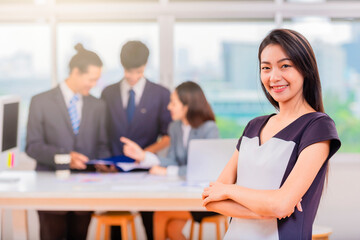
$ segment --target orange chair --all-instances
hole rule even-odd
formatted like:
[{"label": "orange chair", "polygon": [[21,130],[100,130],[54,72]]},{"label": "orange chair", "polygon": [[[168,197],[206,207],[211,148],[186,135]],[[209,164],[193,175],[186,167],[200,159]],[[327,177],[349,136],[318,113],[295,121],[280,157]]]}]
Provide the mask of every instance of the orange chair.
[{"label": "orange chair", "polygon": [[314,225],[313,228],[312,239],[315,240],[328,240],[330,235],[332,234],[332,229],[327,227],[318,226]]},{"label": "orange chair", "polygon": [[[222,239],[221,234],[220,224],[223,222],[225,227],[225,232],[227,231],[228,225],[228,220],[226,216],[220,215],[216,215],[214,216],[204,217],[200,223],[199,230],[199,240],[202,240],[202,232],[203,224],[206,223],[215,223],[216,227],[216,230],[217,240],[221,240]],[[192,220],[191,224],[190,235],[190,240],[192,240],[193,237],[194,227],[195,222]]]},{"label": "orange chair", "polygon": [[135,213],[135,215],[129,212],[107,212],[109,213],[99,214],[93,214],[92,217],[98,220],[97,221],[96,240],[100,240],[101,239],[101,235],[102,225],[104,225],[105,229],[105,240],[108,240],[110,236],[110,227],[113,226],[121,226],[121,235],[123,240],[128,240],[128,227],[127,229],[129,222],[131,225],[132,235],[132,239],[136,240],[136,235],[135,224],[134,220],[137,215]]}]

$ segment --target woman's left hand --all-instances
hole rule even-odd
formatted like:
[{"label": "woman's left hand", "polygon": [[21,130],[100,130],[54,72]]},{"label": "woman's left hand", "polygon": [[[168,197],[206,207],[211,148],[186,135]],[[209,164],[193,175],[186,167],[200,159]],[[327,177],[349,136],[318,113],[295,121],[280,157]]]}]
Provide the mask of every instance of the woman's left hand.
[{"label": "woman's left hand", "polygon": [[157,175],[167,175],[167,168],[159,166],[153,166],[149,171],[150,174]]},{"label": "woman's left hand", "polygon": [[202,194],[203,204],[203,206],[206,206],[209,202],[220,201],[228,199],[228,189],[230,185],[221,183],[222,182],[211,182],[209,185],[209,187],[205,188]]}]

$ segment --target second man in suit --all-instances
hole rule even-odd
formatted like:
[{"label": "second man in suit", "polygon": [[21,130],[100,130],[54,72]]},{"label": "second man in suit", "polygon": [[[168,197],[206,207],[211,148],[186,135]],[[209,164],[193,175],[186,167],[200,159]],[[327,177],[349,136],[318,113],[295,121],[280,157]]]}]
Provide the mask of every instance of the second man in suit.
[{"label": "second man in suit", "polygon": [[[169,123],[171,122],[171,117],[167,107],[169,101],[170,93],[168,89],[157,84],[151,82],[144,77],[144,73],[148,59],[149,54],[149,50],[143,42],[135,41],[128,41],[122,48],[120,56],[121,63],[124,69],[124,76],[121,81],[109,86],[103,90],[101,98],[107,103],[108,129],[112,153],[114,156],[123,154],[123,143],[119,140],[121,136],[131,139],[149,152],[156,153],[165,148],[170,144],[170,139],[167,132]],[[141,212],[148,239],[152,239],[152,213],[148,212]],[[116,239],[120,238],[120,230],[112,228],[112,239]]]}]

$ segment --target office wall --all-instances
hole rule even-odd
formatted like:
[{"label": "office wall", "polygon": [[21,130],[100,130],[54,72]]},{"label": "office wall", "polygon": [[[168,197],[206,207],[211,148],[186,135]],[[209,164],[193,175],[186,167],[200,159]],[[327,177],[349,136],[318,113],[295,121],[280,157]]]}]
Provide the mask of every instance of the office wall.
[{"label": "office wall", "polygon": [[349,240],[353,240],[360,239],[359,217],[360,211],[360,206],[359,202],[360,194],[360,160],[358,155],[352,154],[336,154],[330,163],[330,168],[328,184],[327,188],[324,191],[316,219],[315,224],[332,228],[333,232],[330,239]]}]

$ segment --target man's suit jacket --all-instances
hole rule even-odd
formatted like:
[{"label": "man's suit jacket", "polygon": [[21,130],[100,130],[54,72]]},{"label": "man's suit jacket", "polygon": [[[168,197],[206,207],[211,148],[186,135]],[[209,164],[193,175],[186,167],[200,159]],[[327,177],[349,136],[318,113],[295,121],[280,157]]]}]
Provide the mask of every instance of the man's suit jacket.
[{"label": "man's suit jacket", "polygon": [[219,132],[216,123],[210,120],[205,122],[197,128],[192,128],[189,135],[186,146],[184,146],[183,140],[183,136],[182,121],[175,121],[170,124],[169,129],[169,133],[171,140],[171,142],[168,153],[166,157],[161,157],[160,160],[161,164],[159,165],[166,167],[172,165],[179,166],[179,175],[182,176],[186,175],[187,165],[188,150],[189,142],[194,139],[214,139],[219,138]]},{"label": "man's suit jacket", "polygon": [[67,154],[74,151],[84,154],[90,159],[105,158],[110,156],[107,133],[106,132],[106,110],[104,102],[92,96],[83,96],[83,101],[82,114],[78,136],[73,133],[70,117],[66,106],[65,101],[59,86],[58,87],[37,95],[33,97],[31,101],[27,128],[26,149],[26,153],[31,157],[35,159],[37,163],[36,170],[55,170],[54,154]]},{"label": "man's suit jacket", "polygon": [[144,148],[156,142],[159,135],[167,135],[168,126],[171,121],[170,112],[166,109],[170,99],[170,92],[164,87],[146,80],[145,88],[139,103],[136,108],[132,122],[128,124],[126,110],[123,106],[120,88],[120,82],[114,84],[107,87],[103,90],[101,98],[106,101],[107,109],[107,121],[108,133],[110,137],[111,150],[113,155],[118,155],[123,154],[123,144],[118,140],[122,136],[131,139]]}]

